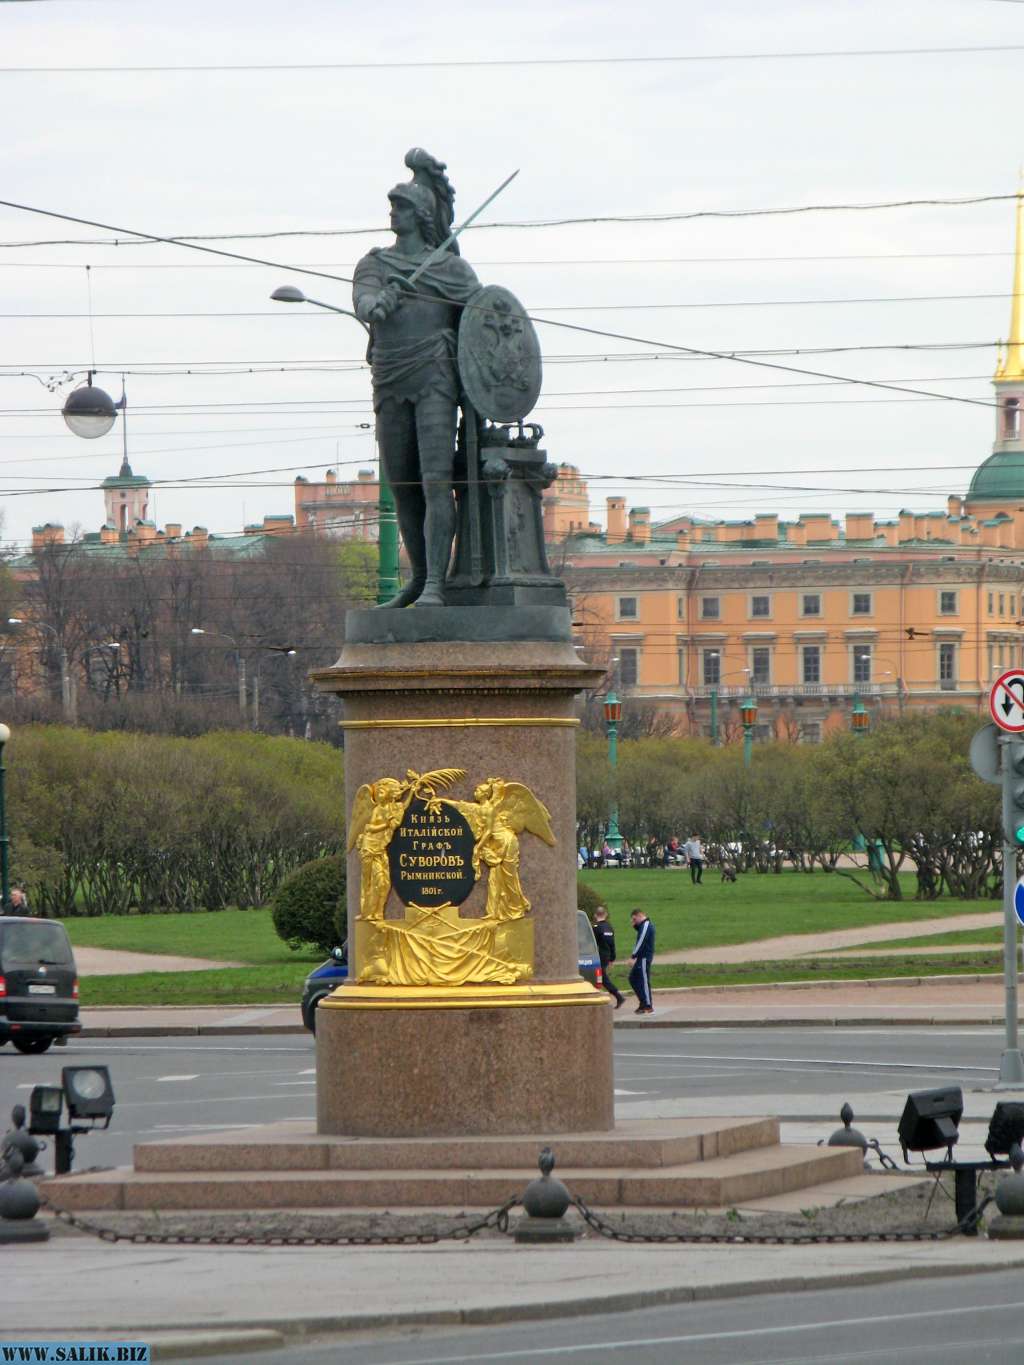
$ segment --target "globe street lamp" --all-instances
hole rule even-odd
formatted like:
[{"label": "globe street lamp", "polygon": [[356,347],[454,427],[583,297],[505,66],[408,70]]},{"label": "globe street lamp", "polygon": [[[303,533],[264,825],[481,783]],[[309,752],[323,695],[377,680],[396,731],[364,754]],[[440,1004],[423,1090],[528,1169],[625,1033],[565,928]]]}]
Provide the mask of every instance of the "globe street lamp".
[{"label": "globe street lamp", "polygon": [[0,907],[6,914],[10,899],[9,850],[9,838],[7,830],[5,781],[6,769],[3,760],[5,747],[11,736],[10,728],[6,724],[0,723]]},{"label": "globe street lamp", "polygon": [[124,392],[120,401],[115,403],[106,392],[93,384],[94,371],[89,370],[86,384],[72,391],[67,398],[61,413],[65,423],[74,434],[85,439],[96,439],[107,434],[113,426],[118,412],[126,408]]},{"label": "globe street lamp", "polygon": [[[398,593],[400,586],[397,520],[393,494],[385,479],[382,463],[380,467],[378,506],[378,582],[377,603],[381,604],[388,601]],[[288,303],[305,303],[354,318],[369,333],[366,323],[350,310],[306,296],[302,290],[293,285],[283,285],[274,290],[270,296],[273,301]]]},{"label": "globe street lamp", "polygon": [[[617,743],[618,725],[621,718],[622,705],[614,691],[609,691],[606,695],[603,707],[604,718],[606,723],[608,738],[608,758],[613,780],[617,766]],[[609,814],[606,841],[615,851],[620,850],[623,842],[618,823],[618,808],[614,795]]]},{"label": "globe street lamp", "polygon": [[740,704],[740,715],[743,727],[743,758],[744,766],[750,768],[752,755],[753,729],[757,719],[758,705],[752,693]]}]

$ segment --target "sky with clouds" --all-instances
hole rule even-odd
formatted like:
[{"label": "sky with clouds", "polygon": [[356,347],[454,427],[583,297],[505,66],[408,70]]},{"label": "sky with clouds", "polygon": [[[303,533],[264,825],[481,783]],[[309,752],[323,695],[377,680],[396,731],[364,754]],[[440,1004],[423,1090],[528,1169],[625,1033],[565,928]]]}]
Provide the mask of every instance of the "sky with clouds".
[{"label": "sky with clouds", "polygon": [[[0,497],[6,541],[22,545],[43,521],[94,531],[103,519],[98,482],[120,466],[121,427],[93,443],[72,436],[58,415],[65,395],[95,361],[99,383],[117,398],[125,372],[130,463],[157,483],[152,516],[229,535],[269,513],[293,511],[292,479],[375,464],[363,332],[350,318],[268,300],[281,282],[348,307],[353,263],[371,246],[386,243],[386,189],[405,177],[404,152],[420,144],[448,163],[461,218],[517,167],[521,174],[463,240],[480,280],[510,287],[538,321],[546,383],[536,412],[551,459],[576,463],[591,481],[594,516],[618,492],[661,519],[681,510],[711,517],[942,507],[992,447],[994,342],[1008,329],[1014,202],[658,221],[643,218],[699,212],[1013,195],[1024,150],[1016,102],[1024,45],[1024,5],[1013,0],[693,1],[516,0],[370,6],[346,0],[179,0],[0,0],[0,117],[6,133],[0,199],[110,225],[112,232],[0,207]],[[673,348],[754,353],[748,359],[919,389],[927,396],[817,379],[749,363],[693,357]],[[174,245],[141,244],[124,229],[189,238],[280,264],[243,265]],[[878,55],[879,49],[973,48],[985,51]],[[302,277],[301,266],[341,278]]]}]

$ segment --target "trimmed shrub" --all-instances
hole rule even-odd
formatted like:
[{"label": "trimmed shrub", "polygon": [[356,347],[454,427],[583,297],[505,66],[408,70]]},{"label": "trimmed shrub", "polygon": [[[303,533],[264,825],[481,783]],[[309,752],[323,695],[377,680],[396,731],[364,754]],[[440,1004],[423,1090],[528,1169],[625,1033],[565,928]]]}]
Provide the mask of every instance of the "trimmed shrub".
[{"label": "trimmed shrub", "polygon": [[312,860],[300,866],[282,881],[271,901],[272,917],[276,933],[294,950],[310,945],[326,953],[342,943],[346,936],[346,864],[344,855],[337,854]]},{"label": "trimmed shrub", "polygon": [[594,910],[603,904],[602,896],[581,878],[577,877],[577,907],[585,912],[588,918],[592,919]]}]

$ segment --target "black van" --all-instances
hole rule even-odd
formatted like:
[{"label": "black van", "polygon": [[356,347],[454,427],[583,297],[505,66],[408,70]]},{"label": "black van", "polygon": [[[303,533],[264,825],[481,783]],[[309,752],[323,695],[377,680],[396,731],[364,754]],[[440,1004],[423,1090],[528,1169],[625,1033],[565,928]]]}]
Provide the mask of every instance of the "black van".
[{"label": "black van", "polygon": [[80,1031],[77,968],[66,930],[61,922],[23,917],[0,917],[0,1047],[10,1040],[23,1053],[45,1052],[56,1038]]}]

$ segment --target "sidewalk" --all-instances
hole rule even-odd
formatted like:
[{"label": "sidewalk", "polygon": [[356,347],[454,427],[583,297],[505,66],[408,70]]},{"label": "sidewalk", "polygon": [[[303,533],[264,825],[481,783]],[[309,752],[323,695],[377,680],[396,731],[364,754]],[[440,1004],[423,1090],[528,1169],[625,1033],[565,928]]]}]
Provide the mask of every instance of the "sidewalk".
[{"label": "sidewalk", "polygon": [[[638,1019],[625,1009],[615,1017],[616,1028],[697,1027],[882,1024],[887,1025],[964,1024],[998,1025],[1003,1022],[1005,1001],[1002,975],[906,978],[869,981],[807,982],[773,985],[656,989],[654,1016]],[[82,1010],[83,1037],[186,1036],[244,1033],[304,1033],[297,1005],[252,1005],[242,1006],[88,1007]]]},{"label": "sidewalk", "polygon": [[76,1235],[57,1235],[50,1243],[19,1247],[19,1291],[5,1303],[2,1339],[135,1339],[153,1344],[155,1358],[272,1346],[303,1334],[357,1331],[404,1325],[488,1324],[511,1320],[635,1309],[650,1305],[787,1292],[1024,1267],[1024,1244],[973,1239],[914,1243],[912,1259],[904,1243],[781,1246],[703,1245],[640,1246],[593,1239],[553,1248],[518,1246],[508,1240],[403,1248],[211,1248],[110,1244]]}]

